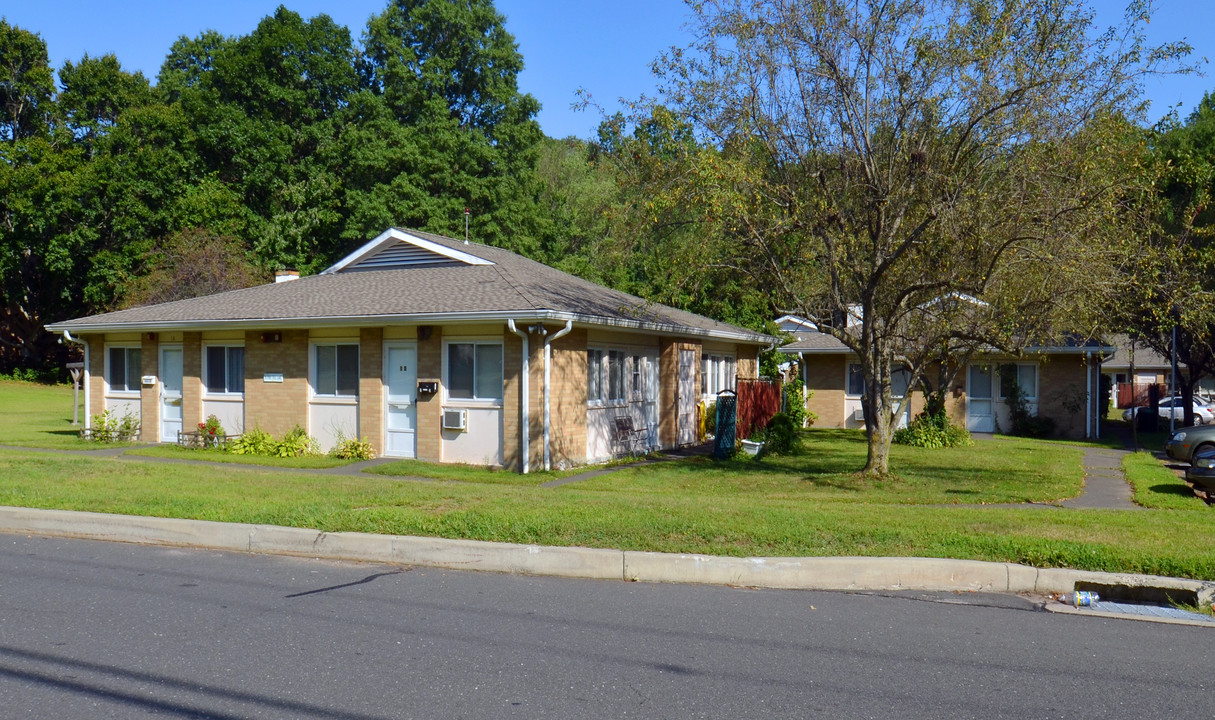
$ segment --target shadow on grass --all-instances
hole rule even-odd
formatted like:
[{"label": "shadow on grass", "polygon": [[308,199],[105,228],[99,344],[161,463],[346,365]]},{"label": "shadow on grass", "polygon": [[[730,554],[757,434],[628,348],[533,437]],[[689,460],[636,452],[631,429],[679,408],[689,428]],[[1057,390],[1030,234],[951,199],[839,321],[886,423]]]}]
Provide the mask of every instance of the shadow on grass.
[{"label": "shadow on grass", "polygon": [[1189,498],[1195,496],[1192,490],[1188,485],[1168,484],[1158,484],[1147,488],[1150,492],[1161,495],[1169,495]]}]

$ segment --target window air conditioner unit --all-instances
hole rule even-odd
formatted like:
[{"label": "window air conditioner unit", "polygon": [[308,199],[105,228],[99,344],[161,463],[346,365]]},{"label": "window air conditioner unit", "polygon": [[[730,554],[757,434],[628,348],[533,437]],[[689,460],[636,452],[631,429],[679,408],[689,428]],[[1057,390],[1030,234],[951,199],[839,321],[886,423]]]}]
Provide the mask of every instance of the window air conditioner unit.
[{"label": "window air conditioner unit", "polygon": [[463,409],[445,409],[443,412],[443,430],[467,431],[467,410]]},{"label": "window air conditioner unit", "polygon": [[854,421],[859,422],[863,422],[865,418],[864,409],[862,408],[858,408],[853,412],[853,417]]}]

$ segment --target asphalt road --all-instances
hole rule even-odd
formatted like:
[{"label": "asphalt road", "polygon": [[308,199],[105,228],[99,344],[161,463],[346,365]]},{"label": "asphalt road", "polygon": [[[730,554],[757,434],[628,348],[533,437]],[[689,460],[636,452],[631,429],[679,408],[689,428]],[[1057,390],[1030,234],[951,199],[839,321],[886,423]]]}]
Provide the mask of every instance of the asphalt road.
[{"label": "asphalt road", "polygon": [[1215,630],[1050,614],[1016,598],[944,596],[932,601],[901,597],[536,578],[351,564],[0,534],[0,718],[340,718],[820,718],[1211,718],[1214,713]]}]

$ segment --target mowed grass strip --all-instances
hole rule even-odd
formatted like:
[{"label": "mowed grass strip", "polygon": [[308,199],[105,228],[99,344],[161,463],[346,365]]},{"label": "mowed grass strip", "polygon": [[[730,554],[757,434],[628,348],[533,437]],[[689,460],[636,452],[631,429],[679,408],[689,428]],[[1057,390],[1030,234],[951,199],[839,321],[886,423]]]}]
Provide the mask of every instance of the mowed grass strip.
[{"label": "mowed grass strip", "polygon": [[1215,556],[1205,544],[1178,540],[1213,536],[1215,514],[1204,511],[1081,511],[1050,508],[944,507],[825,498],[735,496],[720,492],[615,492],[573,484],[550,490],[492,483],[406,481],[380,476],[315,476],[245,467],[214,468],[5,451],[0,452],[0,504],[304,527],[330,531],[355,531],[510,542],[742,556],[921,556],[1017,562],[1040,566],[1174,575],[1209,579],[1215,577]]},{"label": "mowed grass strip", "polygon": [[[1215,536],[1215,510],[1192,498],[1158,510],[1120,511],[1078,510],[1002,503],[1041,503],[1079,495],[1083,479],[1080,448],[1070,444],[1006,438],[980,439],[973,448],[929,451],[895,446],[891,460],[897,476],[881,481],[866,480],[856,473],[865,460],[864,436],[858,432],[811,430],[794,456],[718,463],[705,459],[649,464],[554,488],[537,487],[537,478],[461,466],[450,478],[426,482],[383,475],[317,475],[239,465],[209,466],[0,450],[0,504],[305,527],[329,531],[356,531],[510,542],[742,556],[919,556],[1015,562],[1044,567],[1064,567],[1215,579],[1215,552],[1205,540]],[[13,396],[0,386],[0,406],[12,408]],[[70,411],[70,387],[58,416]],[[394,462],[400,472],[421,466]],[[12,424],[0,417],[0,432]]]}]

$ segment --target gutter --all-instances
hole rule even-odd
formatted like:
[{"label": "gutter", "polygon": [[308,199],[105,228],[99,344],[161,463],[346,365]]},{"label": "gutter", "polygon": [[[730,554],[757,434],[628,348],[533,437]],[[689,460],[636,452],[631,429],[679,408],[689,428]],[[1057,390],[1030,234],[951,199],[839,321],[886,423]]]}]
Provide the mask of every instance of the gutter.
[{"label": "gutter", "polygon": [[275,318],[268,317],[197,320],[77,323],[72,321],[47,325],[50,332],[69,330],[80,332],[130,332],[188,330],[311,328],[316,327],[384,324],[447,324],[463,322],[499,322],[513,320],[519,322],[570,321],[583,325],[634,330],[667,336],[729,340],[760,346],[779,341],[775,337],[743,330],[711,330],[670,323],[659,323],[549,310],[531,311],[404,314],[380,314]]},{"label": "gutter", "polygon": [[572,320],[567,320],[565,327],[554,334],[546,336],[544,342],[544,421],[543,432],[544,454],[544,467],[545,471],[551,470],[550,430],[551,422],[550,406],[551,386],[551,343],[569,333],[573,326]]},{"label": "gutter", "polygon": [[522,338],[522,351],[521,422],[521,448],[522,474],[528,474],[529,467],[530,421],[529,416],[530,394],[530,368],[529,335],[527,331],[521,331],[516,328],[515,319],[507,319],[507,326],[511,332]]}]

